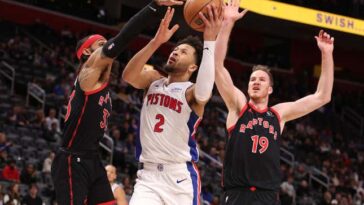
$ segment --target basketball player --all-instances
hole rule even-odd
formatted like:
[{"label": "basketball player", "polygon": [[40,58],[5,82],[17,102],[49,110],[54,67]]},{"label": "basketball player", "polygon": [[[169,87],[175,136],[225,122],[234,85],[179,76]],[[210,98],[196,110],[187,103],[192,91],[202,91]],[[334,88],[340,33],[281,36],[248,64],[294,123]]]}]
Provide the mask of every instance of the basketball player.
[{"label": "basketball player", "polygon": [[[159,47],[170,39],[174,32],[178,29],[178,25],[174,25],[170,30],[168,27],[173,16],[174,10],[168,10],[160,25],[158,32],[150,42],[129,61],[123,73],[123,79],[136,88],[145,90],[144,102],[141,113],[140,140],[137,144],[136,154],[141,166],[137,174],[138,178],[134,190],[130,205],[199,205],[200,185],[200,178],[195,164],[198,160],[198,152],[194,135],[203,114],[205,105],[210,98],[214,83],[214,60],[215,40],[221,26],[222,18],[218,16],[216,7],[208,6],[208,21],[201,13],[200,16],[206,25],[204,31],[204,46],[197,38],[189,37],[180,41],[171,53],[165,66],[168,77],[163,77],[155,69],[142,69],[148,60]],[[199,69],[195,85],[189,81],[191,75]]]},{"label": "basketball player", "polygon": [[226,141],[226,152],[223,171],[223,185],[225,192],[224,204],[231,205],[273,205],[280,204],[278,196],[281,181],[280,164],[280,139],[282,131],[286,122],[299,118],[321,107],[330,101],[333,85],[333,57],[334,39],[328,34],[322,31],[315,37],[319,48],[321,52],[322,62],[322,70],[316,92],[312,94],[293,102],[281,103],[268,108],[269,96],[273,91],[273,79],[271,74],[267,67],[261,66],[254,67],[248,85],[248,98],[234,85],[230,75],[224,66],[224,59],[226,56],[228,40],[235,22],[244,16],[247,11],[239,12],[239,0],[232,0],[224,8],[224,21],[216,42],[216,51],[215,55],[216,67],[216,85],[228,109],[228,113],[226,125],[228,129],[229,134]]},{"label": "basketball player", "polygon": [[110,164],[105,167],[105,168],[107,175],[107,177],[111,187],[117,205],[127,205],[128,203],[126,199],[125,193],[122,187],[117,183],[116,184],[117,172],[116,167]]},{"label": "basketball player", "polygon": [[103,136],[108,124],[108,119],[111,112],[111,100],[108,88],[108,83],[113,61],[126,46],[128,42],[140,32],[147,24],[153,20],[158,19],[165,5],[170,5],[183,4],[183,2],[178,0],[156,0],[143,9],[132,18],[123,28],[118,35],[108,41],[100,35],[92,35],[83,39],[78,43],[77,50],[77,56],[80,61],[79,73],[76,80],[74,89],[70,96],[67,112],[65,119],[65,127],[63,131],[63,142],[52,165],[51,171],[56,193],[56,200],[59,205],[80,205],[85,203],[93,205],[98,204],[114,204],[115,200],[108,182],[105,170],[99,158],[97,150],[99,145],[99,141]]}]

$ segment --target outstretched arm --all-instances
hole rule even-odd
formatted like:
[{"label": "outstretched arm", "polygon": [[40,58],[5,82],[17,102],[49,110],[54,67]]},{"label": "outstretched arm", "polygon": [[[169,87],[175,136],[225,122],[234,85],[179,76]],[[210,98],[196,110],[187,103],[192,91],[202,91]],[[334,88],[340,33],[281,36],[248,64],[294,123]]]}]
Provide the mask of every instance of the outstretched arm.
[{"label": "outstretched arm", "polygon": [[274,106],[274,107],[281,116],[282,123],[299,118],[317,109],[330,102],[332,93],[334,76],[334,63],[333,59],[334,39],[333,37],[321,30],[318,36],[315,36],[318,46],[321,51],[322,63],[322,68],[316,92],[313,94],[309,95],[294,102],[290,102],[278,104]]},{"label": "outstretched arm", "polygon": [[180,5],[184,4],[182,0],[154,0],[132,17],[125,25],[121,30],[119,34],[107,41],[103,47],[102,52],[103,55],[109,58],[114,58],[118,56],[127,46],[129,42],[136,37],[137,37],[140,32],[149,25],[156,25],[164,15],[167,8],[166,6]]},{"label": "outstretched arm", "polygon": [[191,92],[192,94],[193,101],[202,107],[207,103],[211,96],[214,84],[215,78],[215,60],[214,58],[216,37],[220,30],[222,21],[222,15],[219,15],[217,10],[216,5],[210,6],[207,7],[208,11],[207,18],[200,11],[199,15],[204,23],[205,27],[203,36],[204,36],[203,54],[199,68],[195,85],[187,92]]},{"label": "outstretched arm", "polygon": [[161,77],[157,71],[153,70],[142,70],[149,59],[153,54],[163,43],[167,42],[176,31],[179,27],[179,25],[175,25],[170,29],[168,28],[171,21],[174,13],[174,9],[168,8],[166,13],[164,17],[161,21],[159,28],[154,38],[128,62],[122,74],[123,79],[134,87],[138,89],[144,89],[148,87],[153,81]]},{"label": "outstretched arm", "polygon": [[167,8],[166,6],[181,5],[183,4],[183,0],[154,0],[132,17],[120,31],[117,35],[109,40],[94,52],[92,54],[88,59],[86,63],[86,67],[92,70],[94,76],[95,74],[95,79],[98,80],[101,73],[112,63],[114,58],[115,58],[127,47],[128,43],[132,41],[147,25],[153,25],[158,23],[163,16]]},{"label": "outstretched arm", "polygon": [[224,62],[227,52],[229,38],[235,22],[241,18],[246,14],[247,10],[245,10],[239,13],[239,0],[233,0],[223,7],[224,19],[222,27],[216,41],[215,61],[216,73],[216,84],[217,88],[225,103],[230,113],[231,112],[235,112],[239,113],[243,105],[247,101],[245,96],[239,89],[234,86],[233,81],[228,71],[224,66]]}]

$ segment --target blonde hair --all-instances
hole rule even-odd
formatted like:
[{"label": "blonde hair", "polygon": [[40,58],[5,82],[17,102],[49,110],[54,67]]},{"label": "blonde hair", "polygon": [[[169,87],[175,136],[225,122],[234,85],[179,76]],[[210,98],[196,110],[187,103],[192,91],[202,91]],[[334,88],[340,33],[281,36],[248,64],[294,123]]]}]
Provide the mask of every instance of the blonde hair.
[{"label": "blonde hair", "polygon": [[253,65],[252,72],[252,73],[259,70],[264,72],[268,74],[270,81],[270,85],[272,88],[274,84],[272,72],[271,74],[269,67],[264,65],[255,65],[254,67]]}]

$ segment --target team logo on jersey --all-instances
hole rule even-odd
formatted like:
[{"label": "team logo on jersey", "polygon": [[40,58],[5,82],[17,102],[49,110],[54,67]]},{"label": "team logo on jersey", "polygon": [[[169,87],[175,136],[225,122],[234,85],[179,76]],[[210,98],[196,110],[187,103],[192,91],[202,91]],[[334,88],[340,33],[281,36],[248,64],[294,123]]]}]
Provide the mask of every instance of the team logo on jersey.
[{"label": "team logo on jersey", "polygon": [[273,115],[271,111],[267,111],[267,113],[266,113],[268,117],[273,117]]},{"label": "team logo on jersey", "polygon": [[104,96],[100,96],[99,101],[98,105],[99,104],[100,106],[104,106],[103,105],[108,103],[110,100],[110,104],[111,102],[110,94],[109,91],[105,97]]},{"label": "team logo on jersey", "polygon": [[108,50],[110,50],[116,45],[113,43],[109,45]]},{"label": "team logo on jersey", "polygon": [[269,123],[269,121],[267,121],[262,118],[254,118],[247,123],[243,123],[240,125],[239,132],[244,133],[247,131],[245,130],[252,130],[257,126],[264,127],[262,128],[268,129],[268,132],[273,135],[275,140],[277,139],[277,135],[278,135],[277,131],[276,131],[274,126]]},{"label": "team logo on jersey", "polygon": [[171,89],[171,92],[178,92],[182,91],[182,88],[180,88],[176,87],[176,88]]}]

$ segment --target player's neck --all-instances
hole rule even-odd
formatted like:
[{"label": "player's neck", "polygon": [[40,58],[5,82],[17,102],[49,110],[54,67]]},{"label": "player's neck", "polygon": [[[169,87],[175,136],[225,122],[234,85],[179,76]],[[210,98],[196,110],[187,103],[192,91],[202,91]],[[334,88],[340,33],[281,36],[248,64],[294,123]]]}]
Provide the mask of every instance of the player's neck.
[{"label": "player's neck", "polygon": [[263,98],[259,99],[250,99],[249,102],[251,104],[256,108],[259,110],[263,110],[267,108],[268,106],[268,98]]},{"label": "player's neck", "polygon": [[168,85],[175,82],[185,82],[189,80],[189,76],[185,75],[173,75],[169,74],[167,80],[166,85]]}]

